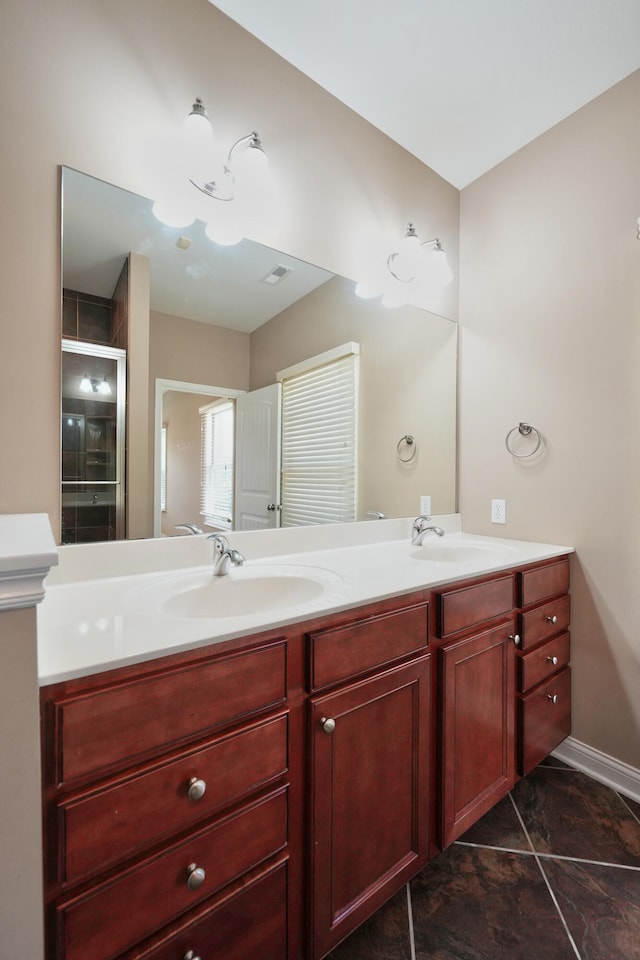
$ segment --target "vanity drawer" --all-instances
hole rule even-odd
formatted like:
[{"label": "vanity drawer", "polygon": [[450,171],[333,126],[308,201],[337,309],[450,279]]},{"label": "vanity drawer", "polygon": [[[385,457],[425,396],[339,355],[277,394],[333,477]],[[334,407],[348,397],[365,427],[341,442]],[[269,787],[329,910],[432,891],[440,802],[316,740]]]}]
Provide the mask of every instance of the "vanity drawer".
[{"label": "vanity drawer", "polygon": [[438,594],[438,613],[439,635],[444,638],[477,626],[499,617],[508,615],[512,612],[514,604],[514,581],[512,574],[474,585],[457,588]]},{"label": "vanity drawer", "polygon": [[[163,853],[72,900],[60,903],[57,908],[57,955],[69,960],[85,960],[91,958],[110,960],[146,937],[284,847],[287,841],[287,793],[285,787],[245,806],[241,811],[194,834],[189,839],[170,847]],[[187,885],[190,864],[205,870],[205,878],[200,886],[192,890]]]},{"label": "vanity drawer", "polygon": [[428,646],[428,604],[424,602],[400,609],[358,620],[340,627],[324,629],[309,634],[310,648],[310,688],[314,691],[333,685],[343,680],[363,674],[372,669],[387,665],[409,655],[421,652]]},{"label": "vanity drawer", "polygon": [[570,667],[566,668],[522,697],[520,703],[520,724],[521,734],[519,756],[519,774],[523,776],[528,773],[571,733],[571,690]]},{"label": "vanity drawer", "polygon": [[562,631],[566,631],[570,622],[570,596],[564,595],[519,615],[519,630],[522,648],[530,647],[537,643]]},{"label": "vanity drawer", "polygon": [[566,632],[523,655],[519,659],[519,692],[525,692],[567,665],[570,659],[570,634]]},{"label": "vanity drawer", "polygon": [[138,758],[165,751],[170,747],[284,702],[286,695],[286,641],[282,640],[244,652],[158,673],[148,677],[112,685],[100,690],[58,701],[55,706],[58,752],[57,779],[60,784],[126,764]]},{"label": "vanity drawer", "polygon": [[[268,784],[287,771],[287,715],[283,714],[266,722],[255,724],[231,735],[210,742],[162,764],[148,768],[133,779],[121,780],[105,789],[62,803],[59,808],[60,833],[63,838],[63,854],[61,860],[62,882],[73,881],[124,859],[157,840],[208,816]],[[205,790],[203,797],[190,799],[188,794],[191,778],[204,782]]]},{"label": "vanity drawer", "polygon": [[569,588],[569,562],[566,558],[558,562],[517,573],[518,595],[518,606],[524,607],[558,595],[567,593]]},{"label": "vanity drawer", "polygon": [[287,960],[286,899],[287,865],[285,861],[259,875],[231,894],[216,900],[215,905],[165,936],[162,943],[145,950],[127,954],[123,960],[181,960],[185,957],[231,960]]}]

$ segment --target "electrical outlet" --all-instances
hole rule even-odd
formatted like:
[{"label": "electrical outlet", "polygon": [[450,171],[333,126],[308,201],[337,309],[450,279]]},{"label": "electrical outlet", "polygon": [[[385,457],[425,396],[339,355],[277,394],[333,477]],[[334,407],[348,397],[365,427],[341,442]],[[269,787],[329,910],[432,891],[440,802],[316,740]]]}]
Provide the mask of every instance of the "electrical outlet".
[{"label": "electrical outlet", "polygon": [[431,496],[424,495],[420,497],[420,507],[419,511],[421,515],[431,515]]},{"label": "electrical outlet", "polygon": [[491,499],[491,522],[495,524],[506,524],[506,501],[503,499]]}]

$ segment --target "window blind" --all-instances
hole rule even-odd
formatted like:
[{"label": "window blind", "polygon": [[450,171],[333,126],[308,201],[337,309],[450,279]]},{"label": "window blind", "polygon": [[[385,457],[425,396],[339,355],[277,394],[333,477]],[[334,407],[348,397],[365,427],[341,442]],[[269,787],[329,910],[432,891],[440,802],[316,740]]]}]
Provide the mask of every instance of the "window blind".
[{"label": "window blind", "polygon": [[200,409],[201,419],[201,494],[200,511],[206,525],[224,529],[231,529],[233,514],[234,466],[234,401],[225,400],[216,402]]},{"label": "window blind", "polygon": [[357,513],[357,450],[359,357],[353,353],[307,370],[282,377],[282,401],[281,526],[289,526],[355,521]]}]

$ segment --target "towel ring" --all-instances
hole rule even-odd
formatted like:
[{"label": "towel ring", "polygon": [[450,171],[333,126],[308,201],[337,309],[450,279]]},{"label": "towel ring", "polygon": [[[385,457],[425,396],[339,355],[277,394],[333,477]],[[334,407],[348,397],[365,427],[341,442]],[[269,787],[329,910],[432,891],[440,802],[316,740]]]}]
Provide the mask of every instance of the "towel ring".
[{"label": "towel ring", "polygon": [[[406,435],[401,437],[397,444],[397,456],[401,463],[408,463],[413,460],[417,452],[417,445],[413,436],[411,435]],[[402,456],[403,444],[409,449],[409,455],[405,457]]]},{"label": "towel ring", "polygon": [[[520,423],[509,431],[505,439],[505,445],[508,452],[516,459],[526,459],[531,457],[537,452],[540,447],[542,439],[541,435],[537,429],[531,425],[520,421]],[[511,446],[511,438],[516,432],[525,437],[531,437],[536,440],[533,448],[529,453],[523,454],[519,454],[514,451]]]}]

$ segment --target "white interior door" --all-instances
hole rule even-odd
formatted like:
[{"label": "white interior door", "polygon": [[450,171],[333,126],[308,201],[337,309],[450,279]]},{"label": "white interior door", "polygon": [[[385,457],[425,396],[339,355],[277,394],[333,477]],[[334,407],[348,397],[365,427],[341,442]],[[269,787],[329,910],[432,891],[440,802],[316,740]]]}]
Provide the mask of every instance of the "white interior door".
[{"label": "white interior door", "polygon": [[234,529],[249,530],[271,528],[280,526],[280,384],[276,383],[236,398],[236,472]]}]

